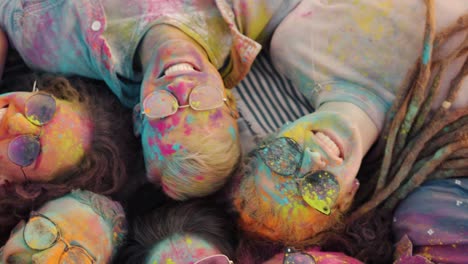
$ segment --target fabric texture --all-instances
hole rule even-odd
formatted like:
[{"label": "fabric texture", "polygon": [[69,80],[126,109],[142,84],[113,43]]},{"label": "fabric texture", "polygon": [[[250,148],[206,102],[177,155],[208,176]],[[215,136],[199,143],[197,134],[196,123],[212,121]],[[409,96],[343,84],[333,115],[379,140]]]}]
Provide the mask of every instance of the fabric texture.
[{"label": "fabric texture", "polygon": [[265,0],[259,1],[237,0],[233,1],[219,0],[198,0],[192,1],[180,0],[168,1],[148,0],[144,1],[136,0],[125,1],[121,0],[0,0],[0,25],[7,33],[11,42],[32,69],[68,75],[77,75],[104,80],[126,107],[133,107],[139,99],[142,74],[135,65],[137,58],[136,52],[139,44],[147,31],[153,26],[159,24],[168,24],[176,27],[188,34],[205,49],[212,63],[221,71],[227,88],[232,88],[246,75],[262,46],[253,39],[264,35],[264,30],[270,20],[281,21],[284,14],[277,9],[284,8],[284,2],[289,6],[294,6],[298,1]]},{"label": "fabric texture", "polygon": [[398,253],[395,259],[398,263],[414,263],[412,262],[403,262],[410,256],[420,256],[436,263],[468,263],[468,178],[455,178],[453,179],[435,180],[427,182],[418,188],[405,199],[401,203],[397,208],[394,215],[393,226],[396,241],[406,244],[406,248],[410,247],[413,249]]}]

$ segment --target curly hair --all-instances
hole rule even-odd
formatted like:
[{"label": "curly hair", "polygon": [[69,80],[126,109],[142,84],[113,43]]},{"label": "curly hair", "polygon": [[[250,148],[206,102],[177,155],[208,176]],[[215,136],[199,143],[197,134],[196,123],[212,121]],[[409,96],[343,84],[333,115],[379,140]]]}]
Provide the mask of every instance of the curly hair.
[{"label": "curly hair", "polygon": [[127,234],[127,223],[124,210],[121,205],[117,202],[110,199],[105,196],[101,195],[88,191],[76,189],[71,191],[68,195],[83,204],[88,206],[97,214],[109,225],[111,232],[111,238],[113,250],[112,255],[113,257],[116,253],[117,249],[122,245]]},{"label": "curly hair", "polygon": [[215,246],[221,253],[232,258],[234,255],[237,238],[235,234],[235,225],[231,225],[231,220],[227,212],[223,211],[224,207],[211,202],[209,200],[194,199],[185,202],[170,200],[164,202],[161,206],[153,208],[150,212],[136,217],[132,223],[126,243],[116,257],[116,263],[145,263],[151,251],[157,243],[175,236],[187,234],[193,235],[203,239]]},{"label": "curly hair", "polygon": [[[117,193],[126,181],[129,167],[133,162],[130,157],[136,157],[138,143],[132,133],[131,112],[124,109],[118,101],[101,82],[80,78],[69,78],[47,75],[37,77],[38,88],[42,91],[50,93],[60,99],[77,102],[87,109],[94,126],[91,147],[85,154],[80,163],[68,170],[62,172],[53,180],[49,182],[17,183],[11,183],[0,187],[0,242],[7,238],[9,230],[21,219],[25,219],[30,210],[41,205],[50,200],[64,195],[74,189],[85,189],[100,194],[111,195]],[[20,82],[4,82],[3,92],[5,88],[20,90],[26,87],[32,87],[32,80],[36,77],[33,73],[22,77]]]}]

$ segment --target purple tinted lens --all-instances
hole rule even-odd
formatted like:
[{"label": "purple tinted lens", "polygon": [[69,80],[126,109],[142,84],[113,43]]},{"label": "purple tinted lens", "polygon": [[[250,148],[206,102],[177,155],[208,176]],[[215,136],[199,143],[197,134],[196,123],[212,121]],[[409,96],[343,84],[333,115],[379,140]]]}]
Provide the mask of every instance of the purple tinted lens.
[{"label": "purple tinted lens", "polygon": [[55,113],[56,109],[56,102],[54,98],[50,95],[42,93],[38,93],[30,97],[27,101],[25,107],[25,113],[28,120],[32,123],[39,126],[43,125],[49,122],[53,117]]},{"label": "purple tinted lens", "polygon": [[195,264],[230,264],[229,258],[227,256],[223,255],[212,255],[214,256],[210,256],[196,262]]},{"label": "purple tinted lens", "polygon": [[299,252],[295,253],[286,254],[283,262],[283,264],[316,264],[315,259],[311,256],[305,253]]},{"label": "purple tinted lens", "polygon": [[8,156],[11,161],[17,165],[23,167],[28,166],[34,162],[39,154],[40,150],[40,144],[38,140],[34,136],[28,135],[22,135],[17,137],[11,141],[8,147]]}]

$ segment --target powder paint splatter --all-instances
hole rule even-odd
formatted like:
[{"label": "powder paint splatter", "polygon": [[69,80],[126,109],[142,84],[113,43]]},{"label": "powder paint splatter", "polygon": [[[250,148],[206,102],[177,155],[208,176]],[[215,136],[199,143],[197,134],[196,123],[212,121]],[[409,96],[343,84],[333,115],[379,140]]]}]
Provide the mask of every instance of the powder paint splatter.
[{"label": "powder paint splatter", "polygon": [[306,175],[301,185],[301,192],[304,199],[309,205],[324,214],[329,215],[331,212],[331,207],[335,202],[338,197],[340,188],[335,176],[329,172],[325,171],[318,171],[311,174]]}]

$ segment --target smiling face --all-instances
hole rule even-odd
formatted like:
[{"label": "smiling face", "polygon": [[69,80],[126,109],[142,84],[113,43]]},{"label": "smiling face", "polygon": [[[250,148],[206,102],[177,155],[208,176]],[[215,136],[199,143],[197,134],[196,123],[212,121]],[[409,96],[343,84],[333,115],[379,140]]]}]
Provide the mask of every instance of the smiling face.
[{"label": "smiling face", "polygon": [[[232,169],[239,156],[239,151],[228,151],[239,149],[237,124],[230,107],[223,101],[214,109],[202,110],[196,110],[198,101],[192,97],[200,86],[207,89],[204,94],[209,102],[216,98],[226,97],[223,81],[218,71],[210,62],[200,47],[191,42],[181,43],[168,42],[159,46],[155,61],[160,62],[153,69],[151,76],[157,76],[157,78],[148,78],[143,84],[142,100],[145,111],[152,106],[144,100],[155,91],[164,91],[174,97],[174,103],[165,105],[167,107],[175,107],[175,113],[159,119],[155,119],[145,116],[142,121],[140,129],[148,177],[151,181],[161,183],[165,192],[175,199],[178,195],[176,189],[184,184],[178,182],[161,180],[164,177],[174,177],[180,175],[200,186],[205,185],[196,196],[206,195],[210,184],[209,192],[213,192],[224,183],[225,179]],[[179,163],[183,162],[204,164],[205,168],[182,169],[179,164],[168,165],[172,163]],[[223,176],[213,176],[212,170],[218,170]],[[178,110],[176,106],[184,106]]]},{"label": "smiling face", "polygon": [[36,125],[26,118],[25,109],[25,102],[36,93],[24,92],[15,92],[1,95],[0,96],[0,166],[2,170],[0,173],[0,185],[9,182],[23,182],[25,179],[21,171],[20,166],[12,162],[9,157],[8,150],[10,143],[17,137],[21,135],[31,135],[37,137],[40,144],[40,151],[38,157],[29,165],[23,168],[27,178],[31,181],[45,182],[53,180],[59,173],[79,163],[83,157],[85,152],[90,146],[92,130],[91,122],[85,110],[77,103],[73,103],[63,100],[56,99],[56,110],[51,120],[47,123],[41,126]]},{"label": "smiling face", "polygon": [[169,263],[178,264],[193,263],[206,257],[214,255],[221,254],[219,250],[214,246],[203,239],[193,235],[186,234],[184,235],[175,235],[156,244],[151,251],[146,263],[150,264],[155,263]]},{"label": "smiling face", "polygon": [[[327,228],[336,222],[336,217],[350,206],[358,186],[356,176],[364,154],[357,136],[357,131],[352,122],[340,115],[331,112],[321,111],[302,117],[293,123],[283,126],[276,138],[287,137],[297,142],[303,154],[296,176],[282,176],[270,169],[274,164],[267,166],[262,158],[258,155],[253,156],[250,164],[252,171],[242,179],[241,185],[235,194],[235,205],[240,212],[243,226],[249,231],[274,240],[291,241],[299,241]],[[303,197],[297,178],[319,170],[326,171],[335,176],[338,188],[333,189],[339,193],[325,191],[329,198],[336,198],[335,202],[329,203],[331,214],[327,215],[313,207]]]},{"label": "smiling face", "polygon": [[[3,255],[0,255],[0,263],[32,263],[57,263],[60,258],[65,252],[65,241],[71,245],[80,247],[86,251],[89,256],[95,259],[97,263],[107,263],[111,256],[112,250],[112,244],[111,239],[112,233],[107,223],[88,206],[68,196],[66,196],[47,203],[37,212],[53,221],[59,230],[63,240],[59,240],[48,249],[40,250],[34,250],[28,247],[23,237],[25,222],[23,221],[18,224],[11,233],[10,237],[3,249]],[[29,231],[29,237],[37,236],[37,241],[44,240],[46,237],[43,230],[36,230],[34,229]],[[83,263],[83,261],[73,262],[74,263]]]}]

